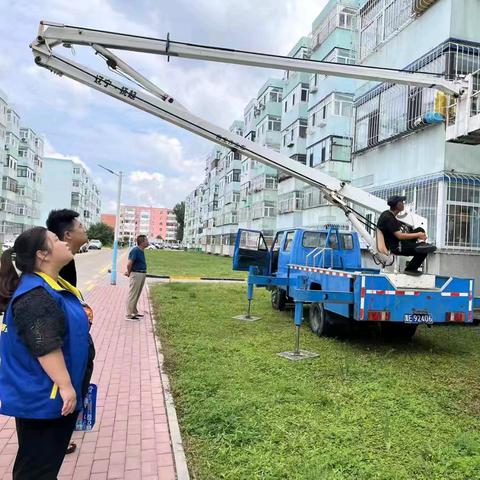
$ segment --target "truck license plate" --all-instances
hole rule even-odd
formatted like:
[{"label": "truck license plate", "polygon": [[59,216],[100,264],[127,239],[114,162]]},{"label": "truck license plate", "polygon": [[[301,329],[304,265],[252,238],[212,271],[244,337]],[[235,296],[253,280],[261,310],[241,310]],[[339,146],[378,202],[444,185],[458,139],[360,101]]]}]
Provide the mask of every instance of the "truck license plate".
[{"label": "truck license plate", "polygon": [[404,323],[413,324],[433,324],[433,319],[431,315],[429,314],[406,314],[404,317]]}]

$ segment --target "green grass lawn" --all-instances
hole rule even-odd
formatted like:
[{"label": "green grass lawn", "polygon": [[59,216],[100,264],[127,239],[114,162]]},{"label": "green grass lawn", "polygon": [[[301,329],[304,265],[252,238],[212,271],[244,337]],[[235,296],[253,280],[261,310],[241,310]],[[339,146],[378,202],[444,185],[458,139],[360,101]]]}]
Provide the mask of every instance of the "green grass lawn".
[{"label": "green grass lawn", "polygon": [[251,323],[236,322],[230,317],[245,311],[245,285],[173,284],[154,287],[152,295],[156,314],[157,332],[161,339],[192,476],[196,480],[222,479],[383,480],[463,480],[480,478],[480,391],[479,382],[480,328],[419,328],[412,344],[386,343],[373,335],[340,340],[320,338],[313,335],[306,325],[302,330],[301,348],[319,352],[321,358],[295,363],[279,357],[275,353],[292,349],[294,340],[291,314],[271,311],[267,291],[256,290],[252,313],[263,315],[262,321]]},{"label": "green grass lawn", "polygon": [[217,256],[199,252],[167,250],[146,250],[146,257],[148,268],[148,273],[160,275],[181,276],[194,276],[209,277],[232,278],[246,278],[247,272],[232,271],[232,259],[228,257]]}]

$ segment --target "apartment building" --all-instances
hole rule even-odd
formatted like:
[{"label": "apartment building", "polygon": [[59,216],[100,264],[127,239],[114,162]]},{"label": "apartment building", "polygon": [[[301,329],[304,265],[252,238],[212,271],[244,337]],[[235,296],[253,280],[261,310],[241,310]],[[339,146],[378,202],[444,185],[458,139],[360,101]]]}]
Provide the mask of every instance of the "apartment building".
[{"label": "apartment building", "polygon": [[[278,181],[278,170],[244,157],[241,162],[239,220],[239,226],[243,228],[250,228],[263,231],[267,241],[272,239],[276,228],[277,206],[278,193],[277,189]],[[280,152],[281,138],[281,123],[284,80],[272,78],[266,81],[258,92],[257,97],[248,104],[245,110],[244,123],[244,136],[260,145]]]},{"label": "apartment building", "polygon": [[[232,255],[238,226],[238,212],[240,197],[241,157],[239,153],[230,149],[224,147],[219,149],[218,148],[219,156],[215,180],[218,186],[218,198],[214,210],[214,226],[212,230],[211,243],[207,247],[206,251],[216,254],[227,255]],[[236,120],[230,127],[229,130],[238,135],[242,136],[244,126],[243,121]]]},{"label": "apartment building", "polygon": [[114,214],[101,214],[101,222],[107,225],[114,230],[115,229],[116,221],[116,215]]},{"label": "apartment building", "polygon": [[[281,92],[280,109],[270,114],[280,118],[279,147],[265,137],[275,135],[277,124],[270,123],[271,132],[261,126],[267,105],[262,91],[248,103],[244,112],[244,137],[272,146],[289,157],[385,198],[393,194],[406,195],[412,208],[428,219],[428,235],[440,249],[430,260],[429,271],[474,276],[478,269],[476,260],[480,251],[480,147],[445,142],[445,122],[429,123],[425,120],[432,111],[450,119],[445,97],[436,90],[374,82],[367,82],[321,75],[308,75],[286,72],[282,81],[273,85]],[[480,70],[480,37],[475,21],[480,9],[480,4],[474,0],[331,0],[313,22],[311,36],[300,39],[290,52],[290,56],[347,64],[358,64],[443,74],[452,78]],[[347,227],[343,213],[326,202],[319,191],[246,158],[242,158],[238,215],[238,227],[262,229],[270,238],[273,230],[302,226],[313,228],[333,224]],[[480,91],[480,80],[477,74],[474,85]],[[374,221],[375,215],[365,212]],[[197,193],[207,188],[206,183]]]},{"label": "apartment building", "polygon": [[[281,128],[281,140],[280,153],[306,165],[306,150],[310,73],[286,71],[284,75],[284,83],[282,105]],[[304,190],[306,184],[294,178],[283,173],[278,174],[278,203],[277,230],[285,229],[302,225]],[[294,58],[307,59],[311,57],[311,39],[307,37],[302,37],[287,55]]]},{"label": "apartment building", "polygon": [[49,212],[54,209],[69,208],[78,212],[80,220],[87,229],[92,225],[101,221],[101,194],[99,188],[95,183],[91,174],[86,168],[83,163],[75,159],[67,158],[45,157],[43,166],[44,176],[41,206],[41,223],[44,224]]},{"label": "apartment building", "polygon": [[203,237],[203,214],[204,194],[205,184],[201,184],[192,192],[186,197],[185,204],[184,233],[184,243],[188,248],[200,250],[202,244],[201,240]]},{"label": "apartment building", "polygon": [[[358,81],[333,76],[311,75],[309,93],[307,143],[306,147],[307,165],[317,169],[328,175],[350,182],[352,173],[351,160],[353,101]],[[316,60],[344,64],[354,64],[356,56],[357,23],[356,18],[359,0],[330,0],[318,17],[313,21],[311,34],[312,44],[311,59]],[[314,228],[333,224],[349,229],[342,211],[326,202],[320,191],[313,187],[305,187],[304,195],[302,226]]]},{"label": "apartment building", "polygon": [[[426,115],[433,112],[446,116],[444,95],[432,89],[369,82],[362,85],[356,93],[355,135],[352,179],[354,184],[384,198],[394,194],[403,194],[417,213],[428,218],[428,237],[440,250],[429,259],[429,270],[438,274],[477,275],[480,257],[480,147],[445,142],[445,124],[441,121],[433,124],[425,123]],[[480,3],[474,0],[457,1],[451,0],[414,1],[410,0],[369,0],[361,2],[359,13],[359,60],[361,64],[443,74],[451,78],[478,71],[480,67],[480,37],[476,19],[480,12]]]},{"label": "apartment building", "polygon": [[120,212],[119,239],[125,243],[133,244],[138,235],[146,235],[152,241],[156,240],[175,241],[177,232],[178,225],[175,214],[172,209],[143,206],[127,205],[121,205]]},{"label": "apartment building", "polygon": [[0,240],[11,239],[25,230],[35,225],[41,224],[40,213],[41,194],[43,170],[43,140],[35,131],[28,127],[22,126],[20,114],[8,103],[7,95],[0,90],[0,142],[2,146],[0,150],[0,160],[2,168],[2,185],[0,195]]}]

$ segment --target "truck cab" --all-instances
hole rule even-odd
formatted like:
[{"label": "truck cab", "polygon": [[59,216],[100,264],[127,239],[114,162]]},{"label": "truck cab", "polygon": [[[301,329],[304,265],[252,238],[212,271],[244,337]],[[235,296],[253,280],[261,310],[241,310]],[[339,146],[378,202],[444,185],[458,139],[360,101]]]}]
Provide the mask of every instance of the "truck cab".
[{"label": "truck cab", "polygon": [[[233,259],[233,270],[239,270],[248,271],[251,266],[257,267],[259,274],[280,278],[292,278],[305,272],[301,269],[316,268],[349,271],[361,270],[361,255],[359,237],[356,232],[342,231],[335,227],[315,230],[300,228],[295,228],[278,231],[275,235],[272,243],[269,247],[261,231],[239,229],[236,240]],[[289,283],[285,286],[276,286],[271,288],[272,294],[272,306],[277,309],[283,310],[286,302],[290,300]]]},{"label": "truck cab", "polygon": [[299,265],[346,270],[357,270],[361,268],[360,242],[357,233],[348,231],[341,231],[334,227],[327,229],[314,230],[299,228],[295,228],[276,232],[272,243],[269,247],[261,231],[238,229],[233,259],[233,270],[248,271],[250,266],[257,266],[262,274],[279,276],[287,274],[289,265]]}]

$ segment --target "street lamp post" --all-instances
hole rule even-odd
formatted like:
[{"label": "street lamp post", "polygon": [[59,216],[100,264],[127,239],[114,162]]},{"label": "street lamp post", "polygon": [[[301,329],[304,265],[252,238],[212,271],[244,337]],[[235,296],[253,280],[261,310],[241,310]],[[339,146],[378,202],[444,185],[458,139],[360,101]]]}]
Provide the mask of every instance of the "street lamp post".
[{"label": "street lamp post", "polygon": [[111,285],[116,285],[117,275],[117,266],[118,248],[118,244],[120,221],[120,216],[121,194],[122,188],[123,172],[118,172],[118,173],[99,164],[98,165],[102,168],[112,174],[118,177],[117,204],[114,237],[112,257],[111,278]]}]

